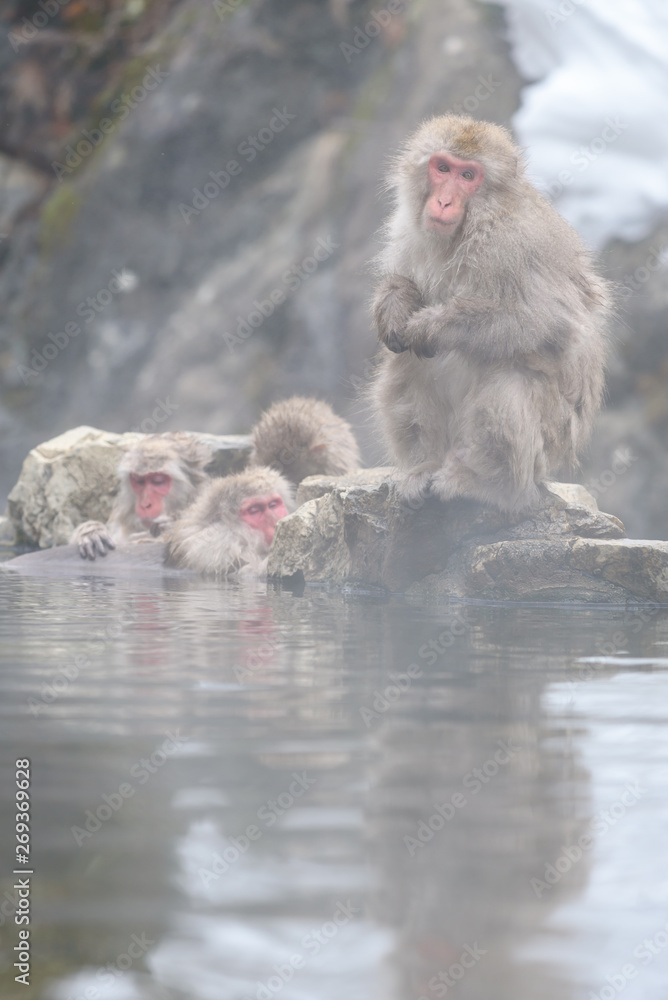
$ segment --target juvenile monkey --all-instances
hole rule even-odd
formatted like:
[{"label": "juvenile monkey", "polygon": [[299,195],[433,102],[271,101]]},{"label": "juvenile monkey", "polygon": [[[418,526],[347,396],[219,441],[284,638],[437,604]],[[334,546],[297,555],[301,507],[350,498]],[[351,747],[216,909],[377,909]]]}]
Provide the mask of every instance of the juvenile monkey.
[{"label": "juvenile monkey", "polygon": [[157,537],[165,527],[194,497],[199,487],[208,478],[203,469],[211,458],[210,449],[187,433],[173,432],[148,436],[124,455],[118,469],[120,488],[107,524],[97,521],[87,521],[76,527],[69,542],[78,545],[81,557],[94,560],[97,554],[103,556],[119,542],[124,541],[139,533]]},{"label": "juvenile monkey", "polygon": [[401,490],[409,502],[431,493],[444,500],[457,496],[471,497],[515,513],[528,509],[537,501],[537,483],[574,463],[590,432],[604,389],[605,331],[611,310],[609,287],[596,273],[577,233],[525,179],[520,151],[504,128],[465,117],[449,115],[428,120],[417,129],[396,159],[387,185],[395,191],[395,209],[386,226],[386,244],[378,260],[379,281],[373,308],[379,339],[385,348],[370,396],[390,453],[404,475]]},{"label": "juvenile monkey", "polygon": [[293,486],[282,476],[271,468],[256,467],[212,481],[203,488],[196,499],[166,532],[167,564],[219,578],[253,578],[265,575],[269,550],[273,538],[276,523],[295,508]]},{"label": "juvenile monkey", "polygon": [[264,412],[251,432],[253,447],[250,463],[257,466],[269,466],[278,470],[296,485],[309,475],[344,475],[360,468],[359,449],[350,425],[333,411],[328,403],[312,398],[295,396],[277,402]]}]

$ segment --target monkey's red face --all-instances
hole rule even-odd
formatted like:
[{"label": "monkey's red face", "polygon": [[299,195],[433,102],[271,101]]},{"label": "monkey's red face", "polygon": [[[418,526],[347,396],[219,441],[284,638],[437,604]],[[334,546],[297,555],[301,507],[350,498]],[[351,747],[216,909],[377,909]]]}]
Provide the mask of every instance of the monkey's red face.
[{"label": "monkey's red face", "polygon": [[462,160],[449,153],[441,153],[431,156],[428,165],[429,192],[424,211],[424,224],[428,230],[450,235],[463,219],[465,213],[467,200],[478,191],[484,179],[484,169],[477,160]]},{"label": "monkey's red face", "polygon": [[285,517],[288,513],[280,494],[274,494],[270,496],[261,497],[257,496],[249,498],[241,504],[239,514],[240,518],[253,529],[261,532],[267,544],[270,545],[273,540],[276,522]]},{"label": "monkey's red face", "polygon": [[151,522],[163,514],[163,498],[170,492],[172,481],[171,477],[165,473],[152,473],[142,476],[131,473],[129,477],[131,486],[137,496],[136,509],[137,516],[142,520]]}]

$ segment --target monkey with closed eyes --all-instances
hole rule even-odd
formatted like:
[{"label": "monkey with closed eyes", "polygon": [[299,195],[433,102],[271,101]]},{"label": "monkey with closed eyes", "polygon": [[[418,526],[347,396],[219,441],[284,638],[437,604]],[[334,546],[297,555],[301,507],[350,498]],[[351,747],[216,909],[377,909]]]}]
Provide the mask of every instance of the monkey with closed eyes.
[{"label": "monkey with closed eyes", "polygon": [[212,481],[202,488],[196,499],[165,532],[167,565],[194,570],[204,575],[220,579],[255,579],[265,577],[269,551],[274,535],[276,523],[295,508],[293,485],[283,476],[271,468],[258,466]]},{"label": "monkey with closed eyes", "polygon": [[92,560],[115,548],[117,543],[140,537],[158,537],[163,530],[195,497],[200,487],[208,478],[204,468],[211,459],[211,449],[184,431],[147,435],[123,456],[118,469],[119,490],[108,523],[90,520],[82,523],[73,532],[69,542],[76,545],[82,558]]}]

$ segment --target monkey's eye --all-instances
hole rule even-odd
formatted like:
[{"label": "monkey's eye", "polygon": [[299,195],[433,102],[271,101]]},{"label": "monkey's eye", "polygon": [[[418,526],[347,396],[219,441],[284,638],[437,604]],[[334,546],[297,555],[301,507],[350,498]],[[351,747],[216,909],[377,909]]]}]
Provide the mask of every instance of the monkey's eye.
[{"label": "monkey's eye", "polygon": [[469,181],[474,179],[474,175],[473,171],[470,170],[466,170],[462,172],[462,177],[464,177],[464,179],[469,180]]},{"label": "monkey's eye", "polygon": [[261,513],[264,509],[263,505],[259,504],[253,504],[247,508],[247,513],[253,515]]},{"label": "monkey's eye", "polygon": [[438,171],[443,172],[449,172],[450,168],[448,164],[444,162],[443,162],[438,165]]}]

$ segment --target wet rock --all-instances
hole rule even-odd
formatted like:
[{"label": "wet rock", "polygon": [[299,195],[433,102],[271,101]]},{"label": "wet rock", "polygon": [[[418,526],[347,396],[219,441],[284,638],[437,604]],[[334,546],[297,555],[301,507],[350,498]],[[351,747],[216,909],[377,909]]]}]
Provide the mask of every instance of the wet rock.
[{"label": "wet rock", "polygon": [[14,526],[10,518],[4,515],[0,517],[0,548],[13,546],[15,542],[15,538],[16,534]]},{"label": "wet rock", "polygon": [[499,600],[572,601],[626,603],[630,598],[668,604],[668,542],[623,539],[559,538],[548,537],[544,539],[528,539],[466,546],[451,560],[446,571],[436,576],[431,576],[409,588],[408,594],[423,597],[470,597]]},{"label": "wet rock", "polygon": [[549,482],[543,486],[540,505],[530,515],[511,516],[469,500],[457,499],[444,504],[431,498],[414,510],[400,500],[389,469],[372,469],[341,480],[313,477],[302,482],[298,496],[303,505],[279,523],[269,559],[270,578],[359,584],[401,591],[423,598],[466,597],[501,600],[563,600],[623,602],[630,598],[668,602],[668,543],[627,540],[621,520],[598,510],[595,499],[580,485]]},{"label": "wet rock", "polygon": [[391,481],[394,470],[391,466],[362,470],[344,477],[333,478],[326,476],[314,476],[308,477],[302,481],[298,488],[296,496],[297,504],[300,505],[334,491],[334,490],[356,486],[364,486],[379,485],[387,480]]},{"label": "wet rock", "polygon": [[[19,479],[9,495],[8,510],[19,543],[35,544],[42,548],[67,544],[74,528],[87,519],[107,521],[118,488],[117,467],[124,452],[145,436],[136,432],[118,434],[81,425],[32,449],[25,460]],[[206,469],[214,477],[242,469],[250,453],[250,442],[247,436],[219,436],[208,434],[193,434],[211,447],[211,461]]]},{"label": "wet rock", "polygon": [[55,576],[70,579],[74,577],[107,577],[135,579],[145,576],[158,577],[191,577],[196,575],[188,570],[182,570],[166,566],[164,562],[165,550],[164,543],[152,539],[128,542],[118,545],[110,556],[99,557],[92,561],[81,558],[77,545],[64,545],[25,554],[0,564],[0,573],[16,573],[26,576]]},{"label": "wet rock", "polygon": [[637,597],[664,603],[668,602],[668,541],[622,539],[615,541],[602,539],[598,540],[579,541],[574,545],[571,554],[571,565],[574,570],[580,570],[611,585],[621,586]]}]

